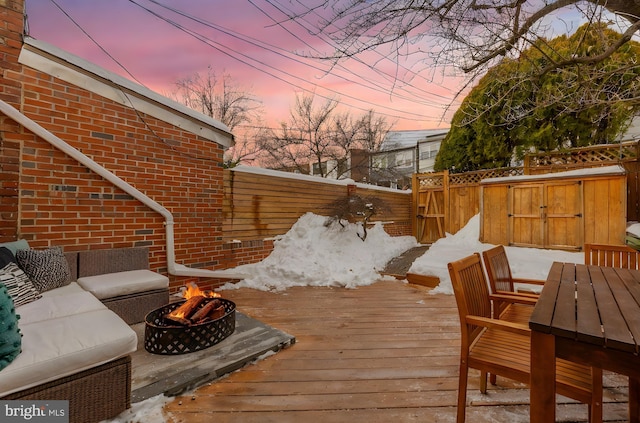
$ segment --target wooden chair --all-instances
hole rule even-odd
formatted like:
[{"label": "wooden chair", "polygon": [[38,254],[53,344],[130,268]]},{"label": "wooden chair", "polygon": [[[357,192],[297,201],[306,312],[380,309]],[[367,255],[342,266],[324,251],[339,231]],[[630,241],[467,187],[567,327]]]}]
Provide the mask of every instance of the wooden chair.
[{"label": "wooden chair", "polygon": [[[464,423],[465,419],[467,385],[469,367],[481,371],[480,391],[486,393],[488,373],[500,375],[526,384],[530,384],[530,330],[525,325],[491,318],[492,310],[488,286],[479,253],[475,254],[452,263],[448,265],[459,313],[461,328],[461,349],[457,417],[457,423]],[[556,363],[556,384],[558,393],[589,405],[589,416],[592,423],[602,422],[602,371],[558,359]]]},{"label": "wooden chair", "polygon": [[[520,283],[538,285],[543,285],[545,281],[513,277],[504,246],[499,245],[495,247],[485,251],[482,254],[492,294],[494,294],[494,318],[527,324],[532,311],[539,294],[524,292],[518,292],[515,288],[515,283]],[[514,301],[500,301],[499,296],[507,295],[516,298],[521,298],[526,305],[516,305],[510,306]]]},{"label": "wooden chair", "polygon": [[589,244],[585,244],[584,249],[585,257],[584,255],[585,264],[589,265],[593,265],[613,267],[633,269],[638,269],[640,264],[640,252],[626,245]]}]

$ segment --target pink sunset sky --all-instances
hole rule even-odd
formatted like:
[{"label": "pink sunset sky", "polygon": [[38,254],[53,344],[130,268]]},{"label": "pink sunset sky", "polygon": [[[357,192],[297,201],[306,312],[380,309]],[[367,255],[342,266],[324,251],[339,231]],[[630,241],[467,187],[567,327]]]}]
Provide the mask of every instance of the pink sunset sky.
[{"label": "pink sunset sky", "polygon": [[[161,94],[172,97],[177,81],[197,74],[206,75],[208,66],[218,75],[228,73],[243,91],[251,93],[262,102],[264,126],[277,127],[280,122],[288,122],[297,94],[315,93],[318,106],[328,99],[339,100],[342,109],[357,117],[370,110],[385,118],[394,130],[446,128],[464,96],[455,97],[463,83],[463,77],[453,75],[455,70],[429,67],[427,53],[410,55],[414,62],[396,62],[382,52],[371,52],[364,56],[337,64],[310,57],[331,54],[334,50],[325,34],[316,35],[313,28],[319,17],[313,12],[293,22],[284,13],[299,12],[321,0],[25,0],[29,35],[135,81]],[[548,19],[547,26],[557,35],[572,32],[581,24],[581,14],[572,9],[563,8]],[[429,39],[424,39],[413,47],[429,52]]]},{"label": "pink sunset sky", "polygon": [[[205,76],[208,65],[218,74],[228,72],[236,83],[263,102],[265,124],[272,127],[289,120],[289,113],[298,92],[315,93],[319,105],[329,98],[339,99],[342,108],[357,116],[371,109],[385,117],[395,130],[450,127],[450,120],[459,103],[453,100],[461,80],[418,64],[397,64],[381,55],[372,54],[362,58],[365,64],[350,60],[333,67],[324,60],[304,58],[305,54],[330,54],[332,50],[324,35],[313,35],[299,23],[289,21],[274,5],[287,9],[297,2],[252,0],[243,1],[215,0],[120,0],[98,1],[74,0],[26,0],[29,36],[58,47],[135,81],[161,94],[169,96],[176,88],[175,81],[199,73]],[[176,23],[171,25],[158,16]],[[160,5],[177,9],[178,13]]]}]

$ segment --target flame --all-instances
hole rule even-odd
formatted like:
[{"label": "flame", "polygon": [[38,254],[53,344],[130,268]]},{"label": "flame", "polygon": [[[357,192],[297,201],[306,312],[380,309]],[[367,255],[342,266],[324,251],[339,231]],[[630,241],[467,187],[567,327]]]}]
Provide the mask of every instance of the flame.
[{"label": "flame", "polygon": [[[209,298],[217,298],[221,297],[221,295],[212,291],[208,290],[202,291],[195,283],[191,282],[182,289],[182,294],[183,298],[188,299],[195,296],[203,296]],[[181,317],[183,316],[178,316]]]},{"label": "flame", "polygon": [[[187,300],[194,297],[217,298],[221,297],[221,295],[212,291],[208,290],[202,290],[198,287],[196,283],[190,282],[181,288],[181,294],[184,299]],[[172,311],[168,315],[176,318],[185,319],[189,320],[187,315],[186,317],[185,310],[180,310],[181,306]]]},{"label": "flame", "polygon": [[185,313],[181,311],[175,310],[169,314],[178,318],[185,318]]}]

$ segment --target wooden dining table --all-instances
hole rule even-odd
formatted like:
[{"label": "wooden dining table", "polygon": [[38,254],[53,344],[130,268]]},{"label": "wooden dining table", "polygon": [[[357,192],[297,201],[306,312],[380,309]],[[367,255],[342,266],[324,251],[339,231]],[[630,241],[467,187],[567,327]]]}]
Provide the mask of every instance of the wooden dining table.
[{"label": "wooden dining table", "polygon": [[529,322],[531,333],[531,380],[530,419],[532,423],[555,422],[556,401],[555,380],[555,357],[629,376],[629,422],[640,423],[640,349],[640,271],[620,268],[554,262]]}]

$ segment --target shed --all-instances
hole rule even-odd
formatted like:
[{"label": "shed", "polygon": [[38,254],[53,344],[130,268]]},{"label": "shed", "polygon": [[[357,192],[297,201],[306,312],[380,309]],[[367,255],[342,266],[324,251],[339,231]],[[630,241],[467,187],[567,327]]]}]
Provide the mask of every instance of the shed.
[{"label": "shed", "polygon": [[538,175],[525,175],[485,179],[481,181],[480,204],[481,223],[480,232],[480,241],[485,243],[538,248],[580,251],[585,243],[624,244],[626,225],[626,210],[627,182],[624,168],[618,165]]}]

